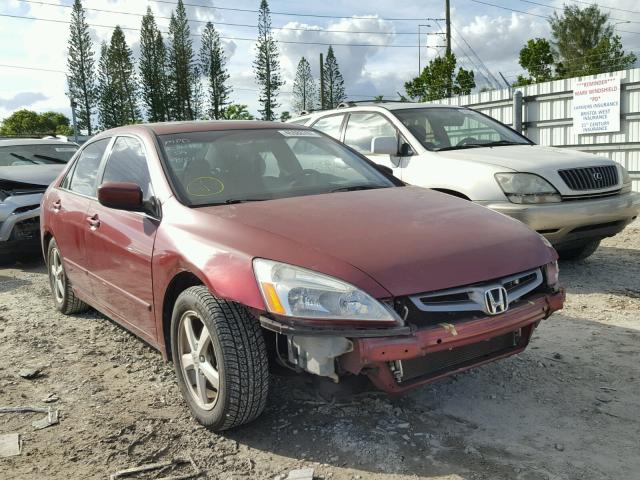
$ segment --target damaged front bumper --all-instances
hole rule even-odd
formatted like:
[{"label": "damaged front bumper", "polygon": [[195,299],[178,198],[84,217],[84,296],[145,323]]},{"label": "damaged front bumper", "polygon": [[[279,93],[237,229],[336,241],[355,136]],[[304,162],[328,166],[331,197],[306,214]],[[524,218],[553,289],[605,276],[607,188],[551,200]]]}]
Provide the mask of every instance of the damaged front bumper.
[{"label": "damaged front bumper", "polygon": [[259,318],[263,327],[286,336],[288,340],[288,358],[293,364],[312,373],[338,379],[338,373],[366,374],[378,389],[391,393],[401,393],[408,390],[495,360],[519,353],[526,348],[538,323],[563,307],[565,296],[564,289],[555,293],[539,294],[532,296],[505,313],[495,316],[487,316],[450,323],[442,323],[422,328],[400,327],[393,329],[368,330],[364,329],[351,330],[314,328],[285,325],[266,317]]},{"label": "damaged front bumper", "polygon": [[0,202],[0,250],[10,250],[23,248],[30,244],[39,242],[39,225],[41,193],[30,194],[17,196],[9,196]]}]

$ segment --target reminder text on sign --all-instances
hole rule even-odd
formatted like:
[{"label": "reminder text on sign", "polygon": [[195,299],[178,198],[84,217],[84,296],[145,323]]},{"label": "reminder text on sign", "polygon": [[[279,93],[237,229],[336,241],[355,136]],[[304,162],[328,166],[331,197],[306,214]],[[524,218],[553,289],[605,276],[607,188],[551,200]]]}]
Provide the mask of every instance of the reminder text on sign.
[{"label": "reminder text on sign", "polygon": [[573,126],[576,134],[586,134],[612,132],[620,131],[620,77],[581,81],[575,82],[573,96]]}]

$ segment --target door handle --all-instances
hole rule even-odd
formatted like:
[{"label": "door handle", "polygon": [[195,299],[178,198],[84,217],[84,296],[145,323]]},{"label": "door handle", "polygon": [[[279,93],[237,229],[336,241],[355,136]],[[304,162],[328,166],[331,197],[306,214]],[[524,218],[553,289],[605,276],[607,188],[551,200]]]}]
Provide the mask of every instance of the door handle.
[{"label": "door handle", "polygon": [[90,216],[86,218],[91,230],[95,230],[99,227],[101,223],[99,219],[98,214],[94,214],[93,216]]},{"label": "door handle", "polygon": [[58,200],[54,201],[52,205],[52,210],[56,213],[60,212],[61,208],[61,202],[58,198]]}]

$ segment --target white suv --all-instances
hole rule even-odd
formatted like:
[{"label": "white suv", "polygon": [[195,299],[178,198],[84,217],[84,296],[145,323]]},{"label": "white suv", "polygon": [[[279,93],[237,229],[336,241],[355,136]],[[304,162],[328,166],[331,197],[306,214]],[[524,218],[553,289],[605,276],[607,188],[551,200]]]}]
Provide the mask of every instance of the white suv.
[{"label": "white suv", "polygon": [[601,239],[618,233],[637,216],[640,209],[640,195],[631,191],[631,178],[623,167],[609,159],[573,150],[538,146],[522,135],[482,113],[466,108],[424,103],[391,102],[373,103],[345,104],[336,109],[316,112],[290,120],[290,122],[310,126],[341,141],[377,163],[391,168],[395,176],[407,183],[430,188],[470,200],[522,221],[548,239],[565,259],[584,259],[597,249]]}]

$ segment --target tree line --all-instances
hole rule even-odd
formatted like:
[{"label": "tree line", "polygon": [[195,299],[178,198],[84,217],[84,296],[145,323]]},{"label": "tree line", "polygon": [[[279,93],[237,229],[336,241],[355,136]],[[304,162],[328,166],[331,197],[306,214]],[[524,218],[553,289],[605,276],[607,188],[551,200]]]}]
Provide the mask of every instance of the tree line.
[{"label": "tree line", "polygon": [[608,13],[603,13],[596,4],[583,8],[573,5],[565,5],[561,15],[556,12],[549,19],[552,39],[536,38],[528,40],[519,53],[519,63],[528,75],[519,75],[512,86],[519,86],[559,79],[591,75],[629,68],[638,60],[633,53],[624,53],[620,36],[616,35]]},{"label": "tree line", "polygon": [[[75,0],[72,10],[67,62],[69,95],[77,108],[77,124],[90,135],[98,129],[105,129],[146,120],[154,122],[205,119],[252,119],[246,105],[230,103],[231,88],[225,52],[220,36],[212,22],[207,22],[201,36],[202,40],[199,52],[195,51],[183,0],[179,0],[170,18],[169,31],[165,40],[149,7],[142,19],[140,33],[140,55],[137,63],[120,26],[116,26],[109,41],[101,43],[98,56],[94,55],[94,47],[81,0]],[[261,89],[260,99],[264,106],[261,112],[265,120],[275,119],[276,96],[282,83],[279,76],[278,54],[270,29],[269,8],[266,0],[261,0],[259,20],[261,26],[254,66],[257,81]]]}]

